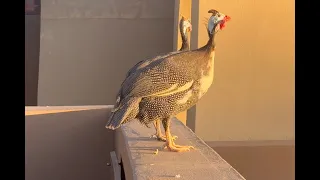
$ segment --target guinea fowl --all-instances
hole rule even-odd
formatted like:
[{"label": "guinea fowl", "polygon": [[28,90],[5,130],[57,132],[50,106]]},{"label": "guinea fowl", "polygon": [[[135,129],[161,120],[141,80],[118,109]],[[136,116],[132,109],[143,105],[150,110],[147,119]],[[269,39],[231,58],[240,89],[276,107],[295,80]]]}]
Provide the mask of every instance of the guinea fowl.
[{"label": "guinea fowl", "polygon": [[164,57],[151,63],[143,68],[139,69],[125,79],[121,88],[121,93],[122,97],[117,108],[115,109],[105,128],[114,129],[118,128],[123,124],[128,122],[133,119],[138,119],[141,123],[146,125],[157,120],[161,120],[165,130],[166,140],[165,146],[171,151],[177,152],[188,151],[194,147],[176,145],[172,139],[170,128],[170,122],[172,117],[179,113],[188,109],[197,103],[202,96],[207,92],[213,81],[214,71],[215,44],[214,39],[217,32],[225,27],[225,23],[231,18],[213,9],[207,12],[212,14],[208,21],[208,27],[209,39],[206,45],[198,49],[189,51],[182,52]]},{"label": "guinea fowl", "polygon": [[[130,69],[126,75],[126,78],[128,78],[131,74],[144,67],[157,60],[182,51],[186,51],[190,50],[189,46],[189,42],[188,33],[192,31],[192,26],[190,20],[185,18],[183,15],[182,18],[180,20],[179,26],[182,43],[181,47],[178,51],[172,52],[157,56],[153,58],[145,60],[143,60],[139,62]],[[166,140],[165,136],[162,135],[161,130],[160,124],[160,120],[157,120],[153,122],[153,124],[156,130],[155,136],[157,140],[163,141],[167,141]],[[121,91],[122,89],[121,88],[117,95],[117,101],[115,107],[117,107],[119,102],[120,102],[121,96]],[[177,136],[173,136],[173,139],[177,138]],[[120,85],[123,86],[123,85],[124,84]]]}]

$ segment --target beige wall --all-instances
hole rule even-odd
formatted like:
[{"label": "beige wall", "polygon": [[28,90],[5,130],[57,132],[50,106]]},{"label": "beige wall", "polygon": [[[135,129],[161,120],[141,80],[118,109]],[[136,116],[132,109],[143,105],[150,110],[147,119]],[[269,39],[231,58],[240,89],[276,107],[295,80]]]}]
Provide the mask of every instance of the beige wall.
[{"label": "beige wall", "polygon": [[[206,141],[222,141],[269,140],[294,140],[294,1],[288,0],[279,1],[275,0],[262,1],[248,0],[239,1],[233,0],[229,1],[205,0],[198,1],[192,0],[192,21],[193,25],[192,42],[192,48],[203,46],[207,40],[207,34],[203,23],[204,17],[209,17],[208,9],[214,8],[228,15],[232,18],[225,29],[217,35],[216,43],[217,42],[215,66],[215,79],[213,85],[208,92],[196,106],[196,117],[195,132]],[[190,117],[188,113],[188,122]]]},{"label": "beige wall", "polygon": [[37,99],[38,81],[39,59],[39,46],[40,36],[39,38],[40,30],[40,16],[38,15],[25,15],[25,105],[33,106],[37,105]]},{"label": "beige wall", "polygon": [[78,0],[76,3],[71,0],[59,1],[41,0],[41,30],[40,49],[38,95],[38,105],[80,105],[115,104],[115,96],[126,73],[133,65],[140,61],[154,56],[163,53],[172,51],[173,32],[174,1],[169,0],[161,1],[140,1],[118,0],[93,0],[89,4],[87,0]]}]

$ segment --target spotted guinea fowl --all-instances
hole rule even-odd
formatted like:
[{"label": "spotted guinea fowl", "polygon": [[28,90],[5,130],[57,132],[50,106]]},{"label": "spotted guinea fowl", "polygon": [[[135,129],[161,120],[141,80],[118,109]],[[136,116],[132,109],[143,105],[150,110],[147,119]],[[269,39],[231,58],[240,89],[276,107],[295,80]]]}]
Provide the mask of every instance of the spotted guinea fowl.
[{"label": "spotted guinea fowl", "polygon": [[[181,48],[178,51],[172,52],[157,56],[153,58],[145,60],[143,60],[139,62],[130,69],[126,75],[126,79],[127,78],[132,74],[137,71],[137,70],[147,66],[148,65],[152,62],[156,61],[157,60],[179,52],[184,51],[190,50],[189,43],[188,32],[191,32],[192,30],[192,26],[190,20],[185,18],[183,15],[180,20],[179,26],[181,38],[182,40]],[[157,140],[163,141],[167,141],[166,140],[165,136],[162,135],[161,130],[160,124],[160,120],[156,120],[158,121],[154,121],[153,124],[156,130],[156,132],[154,136],[158,139]],[[122,96],[121,95],[121,91],[122,89],[121,88],[117,95],[117,101],[115,107],[117,107],[119,102],[120,102]],[[178,136],[173,136],[175,140],[175,138]],[[120,85],[123,86],[124,84]]]},{"label": "spotted guinea fowl", "polygon": [[197,103],[200,98],[207,92],[213,81],[214,73],[215,41],[214,41],[216,33],[224,27],[226,22],[231,18],[217,11],[212,9],[207,12],[212,13],[207,26],[210,37],[206,45],[198,49],[189,51],[182,52],[165,57],[151,63],[145,67],[138,70],[127,78],[125,80],[121,90],[123,98],[119,101],[119,106],[115,109],[105,128],[114,129],[118,128],[123,124],[128,122],[133,119],[137,119],[143,124],[148,124],[157,120],[161,120],[165,130],[166,140],[166,147],[171,151],[177,152],[188,151],[194,147],[176,145],[172,139],[170,128],[170,121],[172,117],[179,113],[188,109]]}]

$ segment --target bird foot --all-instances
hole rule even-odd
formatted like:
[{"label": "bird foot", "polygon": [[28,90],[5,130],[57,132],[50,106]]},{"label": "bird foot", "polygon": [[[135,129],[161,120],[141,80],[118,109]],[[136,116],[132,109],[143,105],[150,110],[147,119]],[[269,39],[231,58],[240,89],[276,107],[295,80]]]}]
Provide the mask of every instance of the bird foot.
[{"label": "bird foot", "polygon": [[158,155],[159,152],[157,148],[155,152],[154,150],[154,154],[157,155]]},{"label": "bird foot", "polygon": [[[166,136],[160,134],[160,135],[155,134],[150,137],[155,138],[159,141],[167,142],[166,141]],[[172,136],[172,140],[176,140],[178,137],[179,136]]]},{"label": "bird foot", "polygon": [[155,135],[157,140],[160,141],[166,142],[166,136],[162,135]]},{"label": "bird foot", "polygon": [[173,135],[172,138],[172,140],[175,140],[179,137],[174,135]]},{"label": "bird foot", "polygon": [[196,149],[192,146],[186,146],[176,145],[174,144],[170,145],[166,143],[164,146],[164,149],[168,149],[169,151],[176,152],[183,152],[190,151],[192,149]]}]

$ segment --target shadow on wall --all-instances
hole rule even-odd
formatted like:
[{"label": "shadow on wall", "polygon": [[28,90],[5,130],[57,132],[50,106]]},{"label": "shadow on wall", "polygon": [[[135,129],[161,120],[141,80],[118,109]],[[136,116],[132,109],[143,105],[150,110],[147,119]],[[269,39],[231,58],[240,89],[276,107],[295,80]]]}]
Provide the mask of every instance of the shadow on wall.
[{"label": "shadow on wall", "polygon": [[26,116],[26,145],[25,152],[26,156],[25,163],[26,161],[25,172],[26,180],[71,180],[69,179],[86,180],[90,179],[99,180],[111,179],[113,175],[112,167],[106,164],[111,163],[110,156],[110,152],[114,150],[114,132],[105,129],[105,124],[109,115],[107,109],[98,109],[96,110],[86,110],[74,112],[68,112]]},{"label": "shadow on wall", "polygon": [[25,15],[25,105],[28,106],[36,106],[37,104],[38,81],[39,61],[40,36],[40,15]]}]

